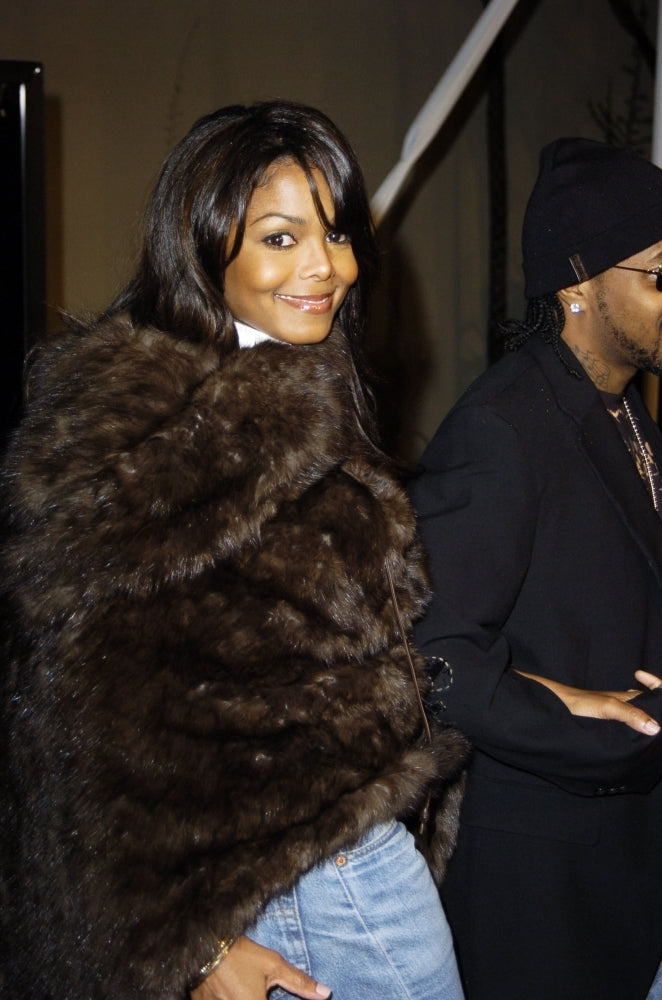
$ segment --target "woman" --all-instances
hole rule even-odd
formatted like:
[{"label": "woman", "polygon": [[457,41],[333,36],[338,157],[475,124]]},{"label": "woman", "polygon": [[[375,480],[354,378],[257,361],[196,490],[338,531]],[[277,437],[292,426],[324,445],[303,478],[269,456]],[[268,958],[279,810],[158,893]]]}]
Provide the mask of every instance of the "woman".
[{"label": "woman", "polygon": [[4,696],[9,796],[5,872],[5,995],[70,1000],[129,997],[261,1000],[277,982],[288,995],[439,1000],[461,997],[450,936],[427,868],[400,819],[414,819],[431,787],[440,799],[436,856],[441,866],[452,846],[465,744],[451,729],[426,740],[403,634],[424,607],[427,585],[410,508],[374,442],[371,417],[355,363],[376,256],[363,182],[352,151],[328,118],[309,108],[275,102],[223,109],[199,121],[166,161],[148,210],[141,258],[135,277],[98,322],[73,327],[42,345],[31,364],[26,415],[9,451],[5,484],[9,520],[2,572],[12,636]]}]

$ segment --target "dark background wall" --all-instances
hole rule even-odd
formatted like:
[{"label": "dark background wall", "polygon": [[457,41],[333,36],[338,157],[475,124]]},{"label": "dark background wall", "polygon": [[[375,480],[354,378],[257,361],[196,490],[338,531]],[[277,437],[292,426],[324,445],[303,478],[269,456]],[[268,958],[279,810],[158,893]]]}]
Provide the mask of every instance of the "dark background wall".
[{"label": "dark background wall", "polygon": [[[40,61],[44,64],[47,237],[47,299],[50,325],[57,323],[57,310],[95,310],[106,304],[129,270],[140,211],[161,161],[196,117],[222,104],[285,96],[320,106],[347,132],[362,162],[371,194],[396,161],[406,129],[484,8],[480,0],[218,0],[25,0],[4,6],[0,59]],[[384,279],[374,315],[372,346],[388,383],[382,395],[394,446],[407,457],[415,457],[458,394],[486,364],[489,265],[494,251],[490,241],[489,166],[487,136],[489,79],[485,70],[479,74],[421,166],[405,197],[383,229]],[[641,90],[649,104],[653,81],[608,0],[520,0],[504,38],[505,159],[507,187],[506,308],[512,315],[522,315],[519,232],[524,204],[535,175],[539,147],[561,133],[605,138],[600,109],[608,106],[615,116],[632,112],[632,92]],[[631,0],[654,38],[657,0]]]}]

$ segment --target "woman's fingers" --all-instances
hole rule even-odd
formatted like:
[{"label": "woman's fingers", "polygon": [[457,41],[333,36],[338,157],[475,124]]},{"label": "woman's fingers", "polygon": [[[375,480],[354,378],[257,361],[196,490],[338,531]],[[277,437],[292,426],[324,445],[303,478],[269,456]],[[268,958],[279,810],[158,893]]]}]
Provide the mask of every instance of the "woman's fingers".
[{"label": "woman's fingers", "polygon": [[245,936],[239,938],[218,966],[191,994],[191,1000],[266,1000],[268,991],[275,986],[280,986],[287,991],[306,1000],[319,1000],[330,996],[331,990],[288,962],[278,952],[262,947]]}]

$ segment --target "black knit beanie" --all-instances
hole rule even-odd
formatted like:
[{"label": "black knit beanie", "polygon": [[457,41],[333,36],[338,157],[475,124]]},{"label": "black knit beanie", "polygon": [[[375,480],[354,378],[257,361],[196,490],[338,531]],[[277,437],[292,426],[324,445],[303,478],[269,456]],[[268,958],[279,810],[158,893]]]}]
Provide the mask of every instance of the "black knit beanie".
[{"label": "black knit beanie", "polygon": [[654,244],[662,238],[662,170],[630,151],[592,140],[577,138],[561,138],[544,147],[540,156],[539,174],[525,212],[522,236],[523,266],[525,277],[525,294],[528,299],[555,292],[592,277]]}]

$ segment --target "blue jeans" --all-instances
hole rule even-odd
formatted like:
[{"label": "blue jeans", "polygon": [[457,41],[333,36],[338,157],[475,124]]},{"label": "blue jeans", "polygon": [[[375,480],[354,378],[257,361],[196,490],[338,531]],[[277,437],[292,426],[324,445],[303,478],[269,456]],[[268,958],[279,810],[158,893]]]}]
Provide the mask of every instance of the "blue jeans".
[{"label": "blue jeans", "polygon": [[662,1000],[662,963],[659,968],[653,983],[647,996],[647,1000]]},{"label": "blue jeans", "polygon": [[[248,935],[251,939],[282,954],[290,962],[333,990],[333,1000],[462,1000],[463,995],[458,973],[451,934],[432,877],[410,834],[402,824],[394,821],[375,826],[356,848],[335,855],[303,876],[292,891],[273,900]],[[279,988],[269,995],[274,999],[293,996]]]}]

